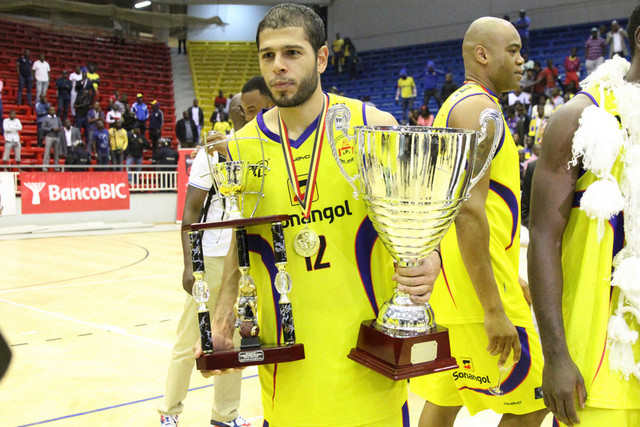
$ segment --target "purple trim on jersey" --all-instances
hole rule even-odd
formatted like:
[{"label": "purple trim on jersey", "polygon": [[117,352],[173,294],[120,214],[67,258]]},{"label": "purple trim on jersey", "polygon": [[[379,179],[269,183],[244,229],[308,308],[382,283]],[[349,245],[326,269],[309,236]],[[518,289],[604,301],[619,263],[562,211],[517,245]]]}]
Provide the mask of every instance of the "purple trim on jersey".
[{"label": "purple trim on jersey", "polygon": [[263,427],[269,427],[269,424],[267,420],[263,420]]},{"label": "purple trim on jersey", "polygon": [[410,427],[409,411],[408,407],[408,403],[406,400],[404,404],[402,407],[402,417],[403,427]]},{"label": "purple trim on jersey", "polygon": [[[529,338],[525,328],[516,326],[516,327],[521,345],[521,357],[507,378],[501,383],[500,387],[504,392],[505,395],[515,390],[526,380],[531,368],[531,359]],[[460,391],[465,389],[492,396],[488,389],[474,388],[464,386],[459,389]]]},{"label": "purple trim on jersey", "polygon": [[378,315],[378,308],[373,287],[371,272],[371,257],[374,245],[378,237],[378,235],[368,217],[366,217],[361,224],[356,235],[355,244],[355,249],[356,261],[362,284],[376,318]]},{"label": "purple trim on jersey", "polygon": [[[623,247],[625,238],[624,229],[624,212],[619,212],[610,218],[608,222],[612,229],[613,233],[613,237],[612,258],[616,256]],[[584,194],[584,190],[580,191],[575,191],[574,198],[572,208],[579,208],[580,206],[581,200]]]},{"label": "purple trim on jersey", "polygon": [[453,296],[451,290],[444,266],[444,261],[441,257],[441,269],[446,286],[452,301],[456,309],[457,309],[457,305]]},{"label": "purple trim on jersey", "polygon": [[363,124],[364,126],[368,126],[366,114],[366,105],[363,101],[362,106],[362,110]]},{"label": "purple trim on jersey", "polygon": [[490,96],[485,93],[473,93],[467,95],[455,102],[453,106],[450,109],[447,115],[446,123],[446,127],[449,127],[449,124],[450,116],[453,110],[457,105],[457,104],[466,99],[473,96],[483,95],[488,97],[493,101]]},{"label": "purple trim on jersey", "polygon": [[[276,318],[276,324],[281,325],[280,313],[278,303],[280,295],[274,285],[276,275],[278,271],[275,265],[275,258],[273,250],[269,242],[257,234],[248,234],[248,242],[249,250],[260,255],[263,264],[268,271],[271,281],[272,294],[274,305],[274,310]],[[281,326],[279,326],[277,332],[277,342],[280,343],[281,335]]]},{"label": "purple trim on jersey", "polygon": [[509,244],[505,249],[505,250],[509,249],[513,245],[515,236],[518,228],[518,216],[519,212],[518,205],[518,200],[514,193],[507,187],[491,179],[489,188],[497,194],[507,205],[511,213],[512,217],[512,221],[511,240]]},{"label": "purple trim on jersey", "polygon": [[[298,149],[309,137],[315,131],[318,126],[318,122],[322,114],[322,113],[316,117],[316,118],[305,130],[296,140],[290,139],[289,143],[291,147]],[[282,142],[279,135],[271,131],[266,125],[264,121],[263,113],[261,111],[256,118],[259,129],[270,139],[278,143]]]},{"label": "purple trim on jersey", "polygon": [[577,95],[582,94],[588,96],[595,105],[595,106],[600,107],[599,103],[598,103],[595,99],[590,93],[584,91],[580,91],[575,94]]},{"label": "purple trim on jersey", "polygon": [[552,427],[560,427],[558,420],[554,417],[553,418],[552,423]]}]

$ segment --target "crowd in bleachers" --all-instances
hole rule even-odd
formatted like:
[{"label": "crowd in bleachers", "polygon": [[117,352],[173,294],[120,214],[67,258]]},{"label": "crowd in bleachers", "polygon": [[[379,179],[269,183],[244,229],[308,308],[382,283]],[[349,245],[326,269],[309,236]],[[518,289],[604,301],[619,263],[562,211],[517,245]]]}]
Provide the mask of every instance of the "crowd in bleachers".
[{"label": "crowd in bleachers", "polygon": [[[73,170],[82,170],[92,165],[151,164],[158,160],[159,146],[166,136],[172,135],[174,123],[171,70],[168,46],[148,43],[122,43],[122,40],[102,39],[50,32],[37,27],[7,21],[2,24],[8,36],[0,41],[0,90],[4,111],[0,102],[0,114],[6,119],[14,110],[14,120],[20,123],[20,130],[10,130],[9,138],[5,133],[3,161],[4,165],[41,165],[45,172],[50,164],[80,165]],[[33,62],[31,52],[36,47],[39,58]],[[144,95],[149,92],[152,101],[147,104]],[[132,103],[127,93],[136,95]],[[98,75],[98,62],[102,68]],[[27,33],[29,38],[19,37]]]}]

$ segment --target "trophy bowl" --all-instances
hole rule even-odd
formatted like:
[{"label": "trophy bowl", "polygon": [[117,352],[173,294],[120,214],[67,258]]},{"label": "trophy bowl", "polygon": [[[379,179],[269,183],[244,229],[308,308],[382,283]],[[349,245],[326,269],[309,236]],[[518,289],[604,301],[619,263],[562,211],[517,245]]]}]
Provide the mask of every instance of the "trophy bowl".
[{"label": "trophy bowl", "polygon": [[218,189],[220,196],[225,200],[224,207],[226,220],[235,220],[243,218],[241,207],[242,203],[241,198],[247,181],[249,169],[247,161],[237,160],[218,163],[213,164],[211,168],[212,177]]},{"label": "trophy bowl", "polygon": [[[450,128],[403,126],[359,126],[349,129],[350,111],[346,106],[340,104],[330,107],[327,117],[327,134],[335,160],[341,172],[354,189],[354,197],[362,197],[368,216],[380,239],[399,266],[408,267],[417,265],[437,247],[457,215],[462,204],[469,196],[471,188],[479,181],[491,162],[503,130],[502,115],[496,110],[486,109],[480,116],[481,131]],[[457,367],[455,360],[449,354],[448,333],[445,328],[437,325],[431,305],[413,303],[407,294],[398,291],[396,286],[393,297],[382,305],[376,320],[362,323],[357,347],[349,357],[394,379],[402,379]],[[336,144],[342,137],[352,142],[357,175],[351,177],[343,167]],[[490,121],[495,125],[493,144],[484,143]],[[334,128],[342,132],[342,136],[335,135]],[[421,343],[437,341],[426,346]]]}]

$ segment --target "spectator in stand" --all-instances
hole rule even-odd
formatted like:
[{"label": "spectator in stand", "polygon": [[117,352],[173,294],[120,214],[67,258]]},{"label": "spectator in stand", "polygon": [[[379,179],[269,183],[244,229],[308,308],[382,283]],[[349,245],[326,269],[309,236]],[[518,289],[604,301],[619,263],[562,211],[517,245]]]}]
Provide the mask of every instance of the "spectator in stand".
[{"label": "spectator in stand", "polygon": [[4,138],[5,140],[3,156],[2,160],[4,165],[7,165],[9,161],[11,152],[13,149],[16,164],[20,165],[21,161],[21,145],[19,132],[22,131],[22,125],[20,121],[16,116],[15,110],[10,110],[9,117],[3,120]]},{"label": "spectator in stand", "polygon": [[423,105],[428,106],[429,101],[432,96],[434,97],[439,108],[441,107],[442,101],[440,97],[440,93],[438,92],[437,81],[440,76],[445,76],[446,72],[436,69],[433,61],[428,61],[425,69],[424,76],[424,98]]},{"label": "spectator in stand", "polygon": [[69,75],[69,79],[72,85],[70,103],[70,107],[71,113],[75,118],[75,102],[78,93],[77,89],[77,85],[82,79],[82,74],[80,66],[76,66],[76,70]]},{"label": "spectator in stand", "polygon": [[598,28],[594,27],[591,30],[591,34],[585,43],[585,56],[586,60],[585,62],[587,75],[589,75],[599,66],[604,62],[604,56],[606,48],[606,43],[604,39],[599,37]]},{"label": "spectator in stand", "polygon": [[32,99],[33,73],[32,68],[33,64],[30,58],[30,49],[24,49],[23,54],[16,62],[16,68],[19,80],[16,102],[18,105],[22,105],[22,92],[24,87],[26,90],[27,105],[33,106]]},{"label": "spectator in stand", "polygon": [[178,32],[175,37],[178,39],[178,54],[184,53],[186,56],[187,52],[187,48],[186,44],[188,32],[188,28],[187,26],[183,26]]},{"label": "spectator in stand", "polygon": [[[92,135],[97,129],[97,120],[105,121],[105,116],[101,109],[100,105],[97,100],[88,111],[87,116],[87,124],[88,140],[91,141],[93,140]],[[93,146],[89,145],[91,151],[93,151],[92,147]]]},{"label": "spectator in stand", "polygon": [[[95,145],[96,153],[97,165],[108,165],[110,162],[110,146],[109,135],[108,131],[104,127],[104,123],[99,119],[96,124],[97,128],[93,135],[93,139],[92,143]],[[99,171],[105,171],[105,169],[96,169]],[[87,150],[88,154],[92,151]]]},{"label": "spectator in stand", "polygon": [[180,142],[180,148],[189,148],[194,147],[198,144],[199,136],[198,129],[194,122],[191,118],[189,112],[185,110],[183,113],[183,118],[178,121],[175,128],[175,132],[177,137]]},{"label": "spectator in stand", "polygon": [[521,102],[524,106],[528,107],[530,103],[531,95],[523,90],[521,85],[519,88],[512,92],[508,93],[508,106],[513,106],[517,102]]},{"label": "spectator in stand", "polygon": [[38,60],[33,63],[32,68],[34,74],[36,86],[36,98],[40,99],[40,95],[47,95],[47,90],[49,85],[50,77],[50,67],[49,63],[45,59],[45,55],[41,54]]},{"label": "spectator in stand", "polygon": [[579,87],[579,80],[581,61],[577,54],[577,48],[573,47],[569,56],[566,57],[564,63],[565,70],[564,91],[569,91],[575,93]]},{"label": "spectator in stand", "polygon": [[517,127],[518,119],[516,113],[515,106],[509,106],[506,110],[506,115],[505,119],[508,127],[514,139],[515,144],[520,146],[517,134]]},{"label": "spectator in stand", "polygon": [[[67,118],[63,120],[63,127],[59,134],[59,139],[58,146],[59,144],[60,155],[66,159],[72,156],[75,149],[75,144],[79,139],[81,142],[82,138],[79,129],[71,125],[70,119]],[[64,164],[68,163],[67,159]]]},{"label": "spectator in stand", "polygon": [[628,38],[627,32],[618,23],[616,19],[611,22],[611,31],[607,34],[606,43],[609,47],[609,58],[611,58],[616,55],[617,55],[623,58],[627,58],[629,52],[626,41]]},{"label": "spectator in stand", "polygon": [[44,138],[42,128],[42,124],[44,120],[47,116],[50,105],[46,100],[45,95],[41,95],[38,99],[35,108],[36,117],[37,133],[37,145],[42,148],[42,142]]},{"label": "spectator in stand", "polygon": [[559,73],[557,68],[553,64],[553,60],[548,58],[547,63],[547,67],[538,74],[536,82],[533,84],[540,84],[544,83],[545,88],[544,93],[548,98],[551,94],[551,90],[557,86],[557,81]]},{"label": "spectator in stand", "polygon": [[4,133],[3,128],[3,111],[2,94],[4,83],[2,79],[0,77],[0,133]]},{"label": "spectator in stand", "polygon": [[554,111],[558,108],[564,103],[564,99],[560,91],[560,88],[556,87],[554,87],[551,91],[551,96],[550,94],[549,100],[551,103]]},{"label": "spectator in stand", "polygon": [[[126,156],[126,163],[128,171],[139,171],[142,169],[138,166],[134,168],[129,165],[141,165],[143,160],[143,155],[144,149],[149,149],[150,147],[149,141],[141,133],[139,128],[135,127],[133,130],[127,133],[128,143],[127,148],[125,152]],[[129,183],[132,177],[129,173]]]},{"label": "spectator in stand", "polygon": [[526,73],[527,70],[535,68],[534,67],[534,62],[533,60],[529,58],[529,54],[527,53],[521,53],[522,58],[523,56],[524,63],[522,67],[525,73]]},{"label": "spectator in stand", "polygon": [[124,109],[124,113],[122,113],[122,126],[125,130],[129,131],[138,126],[137,121],[135,116],[131,110],[130,105],[126,104]]},{"label": "spectator in stand", "polygon": [[606,40],[607,34],[608,32],[606,24],[601,24],[598,29],[599,35],[599,37]]},{"label": "spectator in stand", "polygon": [[348,69],[350,79],[353,79],[357,77],[357,54],[356,49],[353,43],[350,38],[346,37],[344,39],[343,57],[344,67],[347,71]]},{"label": "spectator in stand", "polygon": [[[113,165],[120,165],[124,164],[124,153],[128,145],[128,140],[127,131],[122,128],[122,124],[120,120],[116,120],[113,125],[108,131],[111,159]],[[116,168],[116,170],[122,170],[122,168]]]},{"label": "spectator in stand", "polygon": [[334,67],[335,73],[340,74],[342,73],[342,66],[343,62],[342,61],[344,49],[344,41],[341,36],[340,33],[336,33],[336,37],[332,44],[332,49],[333,55],[331,60],[332,62],[332,66]]},{"label": "spectator in stand", "polygon": [[58,115],[62,121],[68,116],[70,106],[71,98],[72,82],[68,78],[68,71],[63,71],[61,77],[56,80],[57,93],[58,109]]},{"label": "spectator in stand", "polygon": [[518,32],[520,36],[522,45],[521,52],[529,53],[529,34],[530,18],[526,14],[525,9],[521,9],[519,13],[519,18],[514,25]]},{"label": "spectator in stand", "polygon": [[112,104],[109,110],[106,115],[105,119],[108,126],[109,128],[114,123],[116,119],[122,120],[122,115],[116,108],[115,104]]},{"label": "spectator in stand", "polygon": [[59,133],[62,127],[60,120],[55,113],[55,107],[50,106],[47,114],[42,123],[41,127],[45,140],[45,146],[43,160],[43,172],[47,172],[47,166],[49,166],[51,149],[54,149],[54,164],[58,166],[60,156],[59,137]]},{"label": "spectator in stand", "polygon": [[[530,117],[527,113],[528,108],[526,108],[521,102],[517,101],[514,105],[517,119],[517,139],[516,143],[524,147],[526,141],[526,137],[528,133],[530,121]],[[515,142],[515,135],[514,140]]]},{"label": "spectator in stand", "polygon": [[91,163],[91,155],[86,149],[86,145],[82,139],[78,139],[74,144],[68,154],[65,160],[65,165],[84,166],[82,167],[75,167],[71,170],[75,172],[86,172],[88,169],[88,167]]},{"label": "spectator in stand", "polygon": [[81,94],[85,94],[89,99],[89,103],[92,103],[95,96],[95,90],[92,82],[87,76],[86,71],[82,71],[82,79],[76,83],[76,90],[79,97]]},{"label": "spectator in stand", "polygon": [[127,95],[123,93],[120,97],[119,99],[114,102],[114,109],[120,113],[122,115],[125,111],[125,106],[128,106],[128,99]]},{"label": "spectator in stand", "polygon": [[100,77],[98,73],[97,72],[97,67],[94,63],[90,63],[89,62],[87,74],[86,72],[87,77],[93,84],[94,97],[99,100],[99,89]]},{"label": "spectator in stand", "polygon": [[530,147],[534,144],[540,144],[542,140],[542,129],[548,120],[545,116],[545,105],[541,103],[536,106],[537,112],[537,116],[531,119],[529,129],[526,147]]},{"label": "spectator in stand", "polygon": [[212,131],[215,125],[215,124],[221,120],[224,113],[224,111],[222,108],[218,108],[213,111],[211,117],[210,116],[210,121],[212,124]]},{"label": "spectator in stand", "polygon": [[232,127],[230,122],[229,121],[229,117],[227,113],[223,112],[222,113],[220,119],[220,120],[215,123],[214,124],[213,129],[214,131],[222,133],[226,135],[227,134],[231,131]]},{"label": "spectator in stand", "polygon": [[137,123],[136,125],[139,127],[142,134],[146,134],[147,125],[147,121],[149,117],[149,113],[147,105],[143,101],[143,94],[138,92],[137,97],[137,101],[131,105],[131,111],[134,115],[136,117]]},{"label": "spectator in stand", "polygon": [[88,112],[91,105],[92,91],[86,90],[79,93],[76,99],[74,107],[76,112],[75,117],[75,126],[79,129],[84,132],[84,137],[87,142],[88,147],[90,152],[92,151],[91,149],[93,141],[88,132]]},{"label": "spectator in stand", "polygon": [[408,76],[406,69],[402,68],[399,73],[399,78],[397,82],[397,89],[395,99],[396,103],[398,103],[399,99],[402,98],[402,121],[405,125],[407,121],[407,112],[412,109],[413,103],[417,93],[416,86],[414,80],[411,76]]},{"label": "spectator in stand", "polygon": [[[203,111],[198,105],[198,99],[194,99],[192,107],[188,111],[189,117],[196,125],[197,130],[199,135],[202,130],[204,123],[204,118]],[[216,98],[215,105],[217,110],[225,108],[218,102],[218,98]],[[220,96],[222,96],[222,91],[220,91]],[[226,98],[224,104],[226,107]]]},{"label": "spectator in stand", "polygon": [[164,123],[164,117],[163,113],[159,108],[159,104],[157,100],[151,101],[152,109],[150,114],[149,125],[149,138],[152,144],[153,150],[155,152],[157,146],[157,142],[161,137],[161,130]]},{"label": "spectator in stand", "polygon": [[[177,151],[169,145],[169,139],[161,138],[158,143],[158,149],[154,155],[152,160],[154,164],[162,166],[177,165],[179,156]],[[166,168],[160,168],[159,171],[169,171],[172,169]]]},{"label": "spectator in stand", "polygon": [[447,99],[452,93],[456,91],[459,87],[453,80],[453,76],[450,72],[445,75],[445,81],[441,89],[441,100],[443,101]]},{"label": "spectator in stand", "polygon": [[408,118],[408,123],[406,123],[410,126],[417,126],[417,122],[420,115],[418,109],[412,108],[409,113]]},{"label": "spectator in stand", "polygon": [[420,126],[432,126],[434,121],[434,117],[431,113],[427,105],[422,105],[420,109],[419,114],[417,121],[417,125]]},{"label": "spectator in stand", "polygon": [[226,104],[224,110],[224,111],[228,113],[229,111],[229,107],[231,103],[232,97],[233,99],[234,94],[230,92],[227,98]]},{"label": "spectator in stand", "polygon": [[535,82],[535,70],[532,68],[526,70],[521,81],[520,86],[521,86],[523,91],[528,93],[531,94],[532,92],[533,86]]},{"label": "spectator in stand", "polygon": [[110,95],[108,99],[109,107],[113,106],[116,102],[120,100],[121,97],[120,92],[117,88],[112,95]]},{"label": "spectator in stand", "polygon": [[218,95],[214,100],[214,105],[217,110],[220,106],[222,106],[223,109],[226,108],[227,102],[227,98],[223,96],[223,91],[219,89],[219,93]]}]

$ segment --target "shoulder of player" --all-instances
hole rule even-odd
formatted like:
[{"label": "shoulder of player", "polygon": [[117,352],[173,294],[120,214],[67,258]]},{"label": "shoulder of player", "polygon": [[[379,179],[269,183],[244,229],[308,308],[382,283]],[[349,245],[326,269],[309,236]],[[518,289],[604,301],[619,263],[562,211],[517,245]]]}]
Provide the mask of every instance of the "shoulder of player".
[{"label": "shoulder of player", "polygon": [[457,128],[468,129],[474,129],[479,128],[479,124],[478,120],[481,113],[486,109],[499,109],[495,102],[486,94],[481,93],[461,99],[454,105],[450,112],[448,126]]},{"label": "shoulder of player", "polygon": [[389,113],[368,105],[365,105],[365,112],[367,120],[367,125],[382,126],[391,126],[398,125],[397,120]]}]

